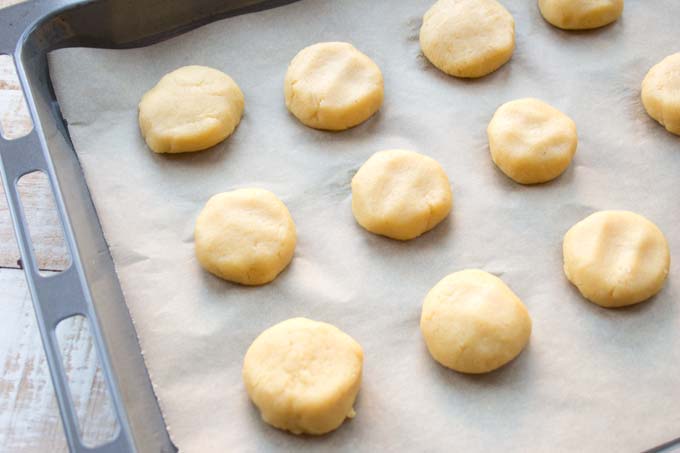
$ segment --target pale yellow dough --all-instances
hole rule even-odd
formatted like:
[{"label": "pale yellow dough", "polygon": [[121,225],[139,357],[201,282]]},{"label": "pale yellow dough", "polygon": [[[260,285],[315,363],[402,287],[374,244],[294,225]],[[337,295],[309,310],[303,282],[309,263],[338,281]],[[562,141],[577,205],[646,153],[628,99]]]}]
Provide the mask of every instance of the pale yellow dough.
[{"label": "pale yellow dough", "polygon": [[420,42],[422,51],[431,63],[443,72],[456,77],[471,78],[481,77],[494,71],[507,62],[512,56],[515,44],[514,29],[514,20],[510,13],[496,0],[439,0],[425,13],[420,31]]},{"label": "pale yellow dough", "polygon": [[420,325],[428,350],[434,359],[444,366],[463,373],[485,373],[501,367],[519,355],[528,342],[533,324],[526,308],[519,298],[498,278],[482,270],[470,269],[450,274],[434,286],[427,295],[423,304]]},{"label": "pale yellow dough", "polygon": [[413,239],[430,230],[446,218],[452,208],[452,194],[448,178],[441,166],[434,160],[421,154],[405,150],[389,150],[376,153],[363,164],[352,180],[352,209],[357,222],[370,232],[401,240]]},{"label": "pale yellow dough", "polygon": [[227,75],[217,69],[201,66],[185,66],[167,74],[150,90],[144,95],[139,105],[139,123],[142,134],[150,148],[156,153],[178,153],[204,150],[217,144],[230,136],[240,121],[244,107],[244,96],[237,84]]},{"label": "pale yellow dough", "polygon": [[347,129],[362,123],[378,111],[382,104],[384,95],[384,85],[382,73],[376,64],[367,56],[348,43],[340,42],[326,42],[312,45],[300,51],[292,60],[285,76],[284,89],[286,106],[303,124],[316,129],[340,131]]},{"label": "pale yellow dough", "polygon": [[555,178],[564,172],[569,165],[576,151],[578,141],[575,123],[566,115],[543,101],[531,98],[525,98],[505,103],[497,110],[487,128],[490,152],[494,163],[509,177],[518,183],[527,184],[543,183]]},{"label": "pale yellow dough", "polygon": [[663,125],[667,130],[676,135],[680,135],[680,52],[667,57],[650,69],[642,84],[642,101],[645,108],[649,115]]},{"label": "pale yellow dough", "polygon": [[195,250],[198,261],[208,271],[226,280],[246,285],[260,285],[272,281],[289,263],[293,256],[296,243],[296,232],[294,223],[286,206],[271,192],[261,189],[249,188],[218,194],[210,198],[197,219],[195,227]]},{"label": "pale yellow dough", "polygon": [[616,21],[621,15],[624,7],[624,0],[538,0],[539,9],[545,20],[556,27],[569,30],[590,29],[601,27]]},{"label": "pale yellow dough", "polygon": [[323,434],[334,430],[340,426],[346,418],[352,418],[356,415],[353,406],[360,387],[363,361],[362,347],[351,337],[332,325],[303,318],[293,318],[275,325],[258,336],[249,348],[245,356],[243,368],[243,378],[248,395],[260,411],[263,420],[277,428],[297,434]]},{"label": "pale yellow dough", "polygon": [[589,216],[575,225],[566,233],[563,243],[564,271],[567,277],[579,290],[585,298],[603,307],[619,307],[639,303],[651,297],[661,290],[668,274],[670,263],[670,253],[666,239],[657,226],[642,216],[628,211],[600,211]]}]

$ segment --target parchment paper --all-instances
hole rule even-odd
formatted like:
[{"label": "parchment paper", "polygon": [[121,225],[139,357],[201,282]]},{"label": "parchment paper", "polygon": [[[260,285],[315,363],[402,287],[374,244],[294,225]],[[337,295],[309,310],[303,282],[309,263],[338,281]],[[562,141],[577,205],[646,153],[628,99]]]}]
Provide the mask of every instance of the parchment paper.
[{"label": "parchment paper", "polygon": [[[543,21],[533,0],[502,1],[516,19],[517,47],[511,62],[485,79],[466,81],[445,76],[424,60],[417,41],[422,16],[433,0],[305,0],[285,7],[221,21],[150,47],[131,50],[65,49],[50,54],[51,77],[110,247],[164,416],[175,444],[185,452],[342,450],[347,451],[640,451],[680,435],[680,266],[673,263],[666,288],[653,300],[628,309],[604,310],[584,300],[562,275],[561,239],[571,225],[598,209],[629,209],[649,217],[668,235],[673,259],[680,259],[680,137],[672,136],[646,115],[638,97],[641,80],[652,65],[678,50],[680,5],[673,0],[627,1],[623,19],[598,31],[576,33],[557,30]],[[333,323],[359,341],[365,352],[364,379],[357,405],[357,417],[330,435],[314,438],[291,436],[265,425],[248,399],[241,381],[241,361],[250,342],[265,328],[296,315]],[[502,277],[527,305],[535,324],[530,344],[516,361],[485,376],[465,376],[436,365],[427,352],[418,327],[422,298],[448,272],[479,267]],[[192,240],[195,217],[213,193],[251,186],[272,190],[287,204],[297,225],[299,241],[292,264],[273,284],[250,289],[222,281],[201,270],[195,259]],[[147,149],[137,127],[137,101],[165,73],[187,64],[210,65],[231,74],[246,94],[245,117],[233,136],[213,150],[176,156],[156,155]],[[403,243],[372,235],[356,225],[351,212],[350,178],[374,151],[403,147],[430,155],[441,163],[451,179],[455,202],[452,217],[422,238]],[[282,83],[289,60],[305,45],[328,40],[350,41],[375,60],[384,72],[386,97],[381,113],[359,127],[340,133],[317,132],[300,124],[285,110]],[[564,175],[550,184],[527,187],[510,182],[490,161],[485,127],[499,104],[524,96],[539,97],[570,115],[577,123],[580,141],[575,161]]]}]

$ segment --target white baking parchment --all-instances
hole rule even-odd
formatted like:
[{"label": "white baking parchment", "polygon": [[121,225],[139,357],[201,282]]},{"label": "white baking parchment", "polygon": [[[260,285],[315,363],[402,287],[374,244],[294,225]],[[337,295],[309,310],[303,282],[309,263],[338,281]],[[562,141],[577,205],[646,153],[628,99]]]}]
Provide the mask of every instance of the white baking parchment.
[{"label": "white baking parchment", "polygon": [[[646,115],[640,101],[640,84],[649,67],[680,48],[680,5],[674,0],[627,0],[623,18],[609,27],[589,32],[564,32],[543,21],[534,0],[503,1],[516,20],[517,46],[511,61],[490,76],[470,81],[445,76],[426,61],[419,48],[418,29],[431,0],[305,0],[284,7],[216,22],[151,47],[128,50],[64,49],[50,54],[51,77],[117,269],[153,383],[173,441],[183,452],[268,451],[559,451],[604,452],[639,451],[680,436],[680,265],[673,263],[666,287],[653,300],[627,309],[607,310],[585,301],[567,281],[562,270],[561,239],[570,226],[598,209],[627,209],[646,215],[667,234],[673,259],[680,260],[680,137],[671,135]],[[323,437],[295,437],[265,425],[248,399],[241,380],[241,363],[248,345],[265,328],[296,315],[333,323],[356,339],[365,350],[364,379],[356,406],[357,417]],[[534,327],[530,343],[517,360],[489,375],[468,376],[443,368],[429,356],[419,330],[420,305],[427,291],[448,273],[466,268],[480,268],[500,276],[528,306]],[[195,259],[192,237],[195,219],[210,195],[242,187],[261,187],[273,191],[287,204],[298,228],[298,243],[292,264],[270,285],[252,288],[231,284],[204,272]],[[156,155],[146,147],[137,126],[137,102],[166,73],[189,63],[212,66],[232,75],[246,95],[245,116],[233,136],[212,150],[185,155]],[[408,148],[438,159],[450,177],[455,201],[451,217],[419,239],[403,243],[370,234],[356,224],[351,213],[350,178],[371,154],[388,148]],[[371,57],[385,73],[385,104],[377,115],[360,126],[339,134],[306,128],[287,112],[283,98],[283,81],[288,62],[306,45],[331,40],[349,41]],[[505,101],[528,96],[541,98],[574,118],[580,141],[573,165],[556,182],[530,187],[514,184],[491,163],[485,129],[496,108]]]}]

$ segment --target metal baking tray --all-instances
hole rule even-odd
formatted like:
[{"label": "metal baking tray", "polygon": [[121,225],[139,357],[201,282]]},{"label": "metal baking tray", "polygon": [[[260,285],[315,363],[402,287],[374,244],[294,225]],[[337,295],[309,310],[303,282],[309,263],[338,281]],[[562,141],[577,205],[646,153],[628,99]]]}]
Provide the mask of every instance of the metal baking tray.
[{"label": "metal baking tray", "polygon": [[[35,127],[29,135],[10,141],[0,138],[0,169],[33,302],[70,450],[74,452],[165,452],[176,451],[170,440],[153,391],[107,245],[76,155],[54,94],[48,72],[47,54],[53,50],[66,47],[130,48],[148,45],[222,18],[272,8],[296,0],[37,0],[0,11],[0,54],[13,55],[17,70]],[[60,321],[74,315],[87,316],[119,428],[113,440],[94,449],[83,444],[55,334],[55,328]],[[71,258],[71,265],[61,273],[48,277],[39,274],[25,218],[16,188],[19,177],[34,171],[42,171],[49,179]],[[665,451],[673,441],[648,451]]]},{"label": "metal baking tray", "polygon": [[[72,452],[167,452],[176,451],[169,438],[143,361],[135,333],[103,234],[76,155],[58,106],[48,73],[47,54],[56,49],[75,46],[115,48],[127,48],[148,45],[222,18],[275,7],[295,0],[100,0],[94,1],[38,0],[17,5],[0,11],[0,54],[12,55],[35,127],[30,134],[15,140],[0,139],[0,170],[31,295],[69,447]],[[110,442],[93,448],[84,445],[79,433],[78,423],[54,330],[59,322],[74,315],[86,316],[120,430]],[[71,259],[71,265],[61,273],[46,278],[39,272],[16,185],[19,177],[39,170],[48,177]]]}]

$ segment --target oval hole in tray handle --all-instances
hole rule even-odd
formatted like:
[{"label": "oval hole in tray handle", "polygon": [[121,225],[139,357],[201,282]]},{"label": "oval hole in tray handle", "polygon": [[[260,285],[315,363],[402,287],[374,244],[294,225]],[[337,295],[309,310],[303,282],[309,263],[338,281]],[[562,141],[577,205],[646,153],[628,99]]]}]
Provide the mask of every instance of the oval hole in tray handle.
[{"label": "oval hole in tray handle", "polygon": [[[38,325],[60,411],[65,434],[70,451],[77,453],[124,453],[137,451],[132,438],[128,420],[106,348],[101,329],[85,280],[70,224],[67,217],[62,197],[49,158],[41,145],[39,125],[33,116],[35,127],[28,135],[11,141],[0,136],[0,171],[11,216],[24,267],[27,282],[32,298]],[[84,316],[89,320],[90,331],[106,384],[119,429],[109,442],[95,447],[85,446],[81,438],[78,420],[61,356],[55,329],[61,320],[77,315]],[[71,265],[62,272],[49,276],[41,275],[37,265],[24,212],[16,184],[22,176],[39,170],[47,175],[65,237],[66,247],[71,257]],[[0,12],[0,54],[10,54],[20,35],[34,18],[29,14],[20,14],[22,5]],[[31,112],[33,107],[28,99]]]}]

